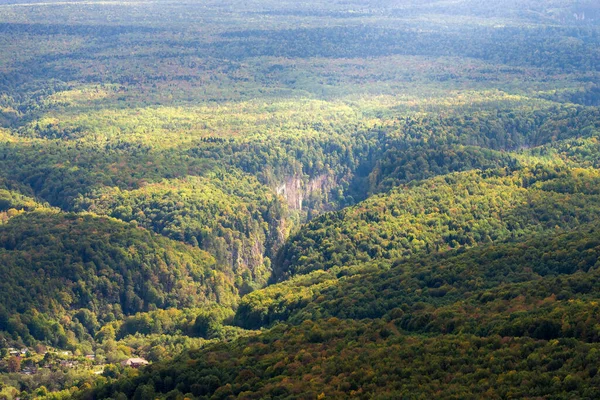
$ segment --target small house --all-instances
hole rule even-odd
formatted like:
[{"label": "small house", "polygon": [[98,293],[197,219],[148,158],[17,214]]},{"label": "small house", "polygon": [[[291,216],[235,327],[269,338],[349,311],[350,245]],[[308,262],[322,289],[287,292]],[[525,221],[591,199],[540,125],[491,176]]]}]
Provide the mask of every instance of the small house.
[{"label": "small house", "polygon": [[130,358],[121,362],[121,365],[127,367],[138,368],[142,366],[148,365],[149,363],[148,361],[142,358]]}]

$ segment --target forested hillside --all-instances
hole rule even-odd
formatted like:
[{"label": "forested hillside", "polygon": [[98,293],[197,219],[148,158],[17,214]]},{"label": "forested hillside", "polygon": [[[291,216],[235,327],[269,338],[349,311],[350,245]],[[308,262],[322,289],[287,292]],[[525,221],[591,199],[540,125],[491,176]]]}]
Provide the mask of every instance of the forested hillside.
[{"label": "forested hillside", "polygon": [[[598,394],[598,232],[600,220],[600,7],[592,0],[418,1],[414,0],[286,1],[25,1],[0,3],[0,399],[369,398],[597,398]],[[121,365],[122,361],[142,358],[154,365],[137,369]]]},{"label": "forested hillside", "polygon": [[426,252],[432,252],[527,236],[535,232],[562,227],[573,228],[600,217],[598,186],[600,176],[592,171],[582,169],[574,170],[539,166],[534,168],[527,168],[511,173],[505,169],[451,174],[396,188],[387,194],[374,196],[356,206],[334,213],[328,213],[309,223],[287,242],[280,256],[276,278],[281,279],[291,275],[382,258],[388,259]]},{"label": "forested hillside", "polygon": [[523,242],[510,242],[408,259],[312,273],[252,294],[244,299],[237,316],[243,325],[266,326],[275,321],[286,321],[258,336],[187,353],[174,362],[149,368],[140,376],[131,376],[95,391],[94,396],[102,398],[153,396],[176,398],[182,394],[220,398],[234,395],[245,398],[292,397],[313,398],[319,396],[365,398],[377,397],[392,398],[446,395],[452,398],[507,397],[593,398],[598,396],[597,352],[600,335],[597,328],[598,309],[598,225],[588,224],[569,232],[543,233]]},{"label": "forested hillside", "polygon": [[86,318],[92,321],[80,334],[95,336],[97,329],[107,322],[140,312],[168,308],[189,308],[215,302],[226,305],[235,304],[237,291],[233,287],[233,277],[227,276],[210,255],[186,245],[153,235],[147,231],[119,221],[90,215],[62,214],[45,210],[16,216],[0,227],[0,257],[2,261],[2,307],[0,319],[2,330],[31,344],[36,340],[43,340],[63,348],[72,346],[63,326],[52,321],[64,315],[67,310],[78,310],[77,316],[89,314]]}]

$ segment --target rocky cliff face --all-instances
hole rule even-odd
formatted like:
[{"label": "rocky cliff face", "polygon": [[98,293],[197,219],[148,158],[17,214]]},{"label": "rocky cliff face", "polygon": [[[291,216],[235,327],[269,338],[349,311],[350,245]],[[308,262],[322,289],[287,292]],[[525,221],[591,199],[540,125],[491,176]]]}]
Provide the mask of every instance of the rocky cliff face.
[{"label": "rocky cliff face", "polygon": [[335,179],[331,176],[327,174],[322,174],[304,181],[300,176],[291,176],[286,178],[276,189],[277,194],[283,197],[286,201],[290,209],[301,211],[305,209],[305,200],[313,195],[326,194],[335,186]]},{"label": "rocky cliff face", "polygon": [[283,183],[279,185],[276,189],[277,194],[285,198],[288,205],[291,209],[297,210],[301,210],[303,204],[304,194],[302,188],[302,181],[298,176],[293,176],[285,179]]}]

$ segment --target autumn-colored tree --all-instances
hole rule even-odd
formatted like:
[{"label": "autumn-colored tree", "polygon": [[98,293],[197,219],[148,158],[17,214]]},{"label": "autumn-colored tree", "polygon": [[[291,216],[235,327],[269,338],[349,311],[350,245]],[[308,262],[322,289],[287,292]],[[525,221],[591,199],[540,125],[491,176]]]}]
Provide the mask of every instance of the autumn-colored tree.
[{"label": "autumn-colored tree", "polygon": [[11,356],[8,361],[8,368],[9,372],[15,373],[20,371],[21,369],[21,357],[17,356]]}]

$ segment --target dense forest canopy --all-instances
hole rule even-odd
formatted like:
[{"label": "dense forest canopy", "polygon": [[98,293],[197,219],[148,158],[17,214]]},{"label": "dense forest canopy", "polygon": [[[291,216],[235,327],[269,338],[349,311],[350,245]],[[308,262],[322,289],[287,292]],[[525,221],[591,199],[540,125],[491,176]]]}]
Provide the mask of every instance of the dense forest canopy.
[{"label": "dense forest canopy", "polygon": [[[457,1],[423,0],[197,1],[52,1],[0,1],[0,399],[369,398],[599,398],[598,266],[600,209],[600,4],[593,0]],[[154,364],[140,369],[123,367],[121,361],[142,358]]]}]

